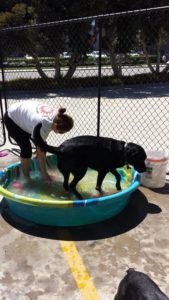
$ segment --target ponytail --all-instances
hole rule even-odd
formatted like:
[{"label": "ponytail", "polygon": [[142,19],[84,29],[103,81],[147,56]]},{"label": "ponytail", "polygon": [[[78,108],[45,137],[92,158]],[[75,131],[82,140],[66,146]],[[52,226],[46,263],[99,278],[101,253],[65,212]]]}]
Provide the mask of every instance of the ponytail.
[{"label": "ponytail", "polygon": [[56,129],[64,132],[66,132],[73,128],[74,123],[73,119],[69,115],[65,114],[66,110],[66,108],[59,108],[58,112],[55,118],[54,119],[54,125],[58,128]]}]

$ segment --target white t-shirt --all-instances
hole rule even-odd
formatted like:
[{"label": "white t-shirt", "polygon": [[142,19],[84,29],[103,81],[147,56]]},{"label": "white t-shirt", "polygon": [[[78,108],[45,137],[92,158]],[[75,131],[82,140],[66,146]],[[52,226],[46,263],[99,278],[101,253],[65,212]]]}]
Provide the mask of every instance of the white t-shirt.
[{"label": "white t-shirt", "polygon": [[55,109],[52,107],[48,105],[35,101],[29,101],[25,100],[24,102],[20,102],[16,103],[9,107],[8,111],[8,115],[13,121],[16,124],[22,129],[28,133],[32,136],[34,128],[38,123],[42,123],[42,125],[40,133],[42,138],[46,141],[47,138],[52,129],[52,126],[53,120],[57,113]]}]

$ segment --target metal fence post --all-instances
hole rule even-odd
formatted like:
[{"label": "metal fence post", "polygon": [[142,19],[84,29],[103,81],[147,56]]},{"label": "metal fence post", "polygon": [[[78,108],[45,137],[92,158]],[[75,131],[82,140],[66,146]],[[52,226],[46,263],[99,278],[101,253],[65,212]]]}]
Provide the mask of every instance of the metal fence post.
[{"label": "metal fence post", "polygon": [[0,65],[2,77],[2,80],[0,92],[0,109],[1,117],[2,129],[3,141],[1,145],[0,146],[3,146],[6,142],[6,137],[5,128],[3,120],[4,115],[3,111],[2,96],[2,91],[4,95],[5,105],[5,109],[6,107],[6,99],[4,87],[5,78],[4,73],[3,61],[2,52],[2,48],[1,43],[2,39],[1,32],[0,33]]},{"label": "metal fence post", "polygon": [[1,96],[2,94],[4,99],[5,104],[5,108],[7,111],[7,105],[6,98],[7,100],[6,94],[5,79],[5,74],[4,70],[3,57],[2,45],[2,41],[3,35],[2,37],[2,32],[0,32],[0,65],[2,77],[2,92]]},{"label": "metal fence post", "polygon": [[101,135],[100,134],[100,114],[101,98],[101,64],[102,48],[102,22],[103,21],[99,20],[99,25],[98,23],[99,31],[99,56],[98,73],[98,97],[97,114],[97,136]]}]

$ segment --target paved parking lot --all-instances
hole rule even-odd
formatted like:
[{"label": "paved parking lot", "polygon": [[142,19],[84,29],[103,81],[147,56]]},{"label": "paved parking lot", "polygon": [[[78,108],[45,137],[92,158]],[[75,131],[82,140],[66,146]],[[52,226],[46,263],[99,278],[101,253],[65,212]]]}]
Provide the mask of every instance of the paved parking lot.
[{"label": "paved parking lot", "polygon": [[[108,300],[113,299],[120,281],[129,267],[133,267],[148,274],[160,287],[169,296],[169,216],[168,212],[169,208],[169,182],[166,182],[166,186],[162,189],[152,190],[142,187],[134,193],[129,204],[124,211],[117,216],[104,222],[96,224],[74,228],[61,228],[42,226],[25,221],[13,215],[9,210],[4,200],[4,198],[1,202],[0,235],[1,250],[0,255],[1,268],[0,275],[0,299],[7,300],[57,300],[79,300],[83,299],[88,300],[94,300],[101,299]],[[0,159],[1,168],[19,160],[16,156],[10,153],[8,156]]]}]

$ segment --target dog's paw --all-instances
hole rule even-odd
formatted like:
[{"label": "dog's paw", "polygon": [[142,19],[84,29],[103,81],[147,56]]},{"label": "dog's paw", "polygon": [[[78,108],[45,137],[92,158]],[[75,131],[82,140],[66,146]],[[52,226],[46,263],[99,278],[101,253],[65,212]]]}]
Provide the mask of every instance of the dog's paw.
[{"label": "dog's paw", "polygon": [[120,185],[116,185],[116,189],[119,191],[123,190],[122,189]]},{"label": "dog's paw", "polygon": [[103,191],[101,187],[100,186],[96,186],[95,189],[101,193],[103,193]]},{"label": "dog's paw", "polygon": [[83,200],[83,198],[81,194],[76,191],[72,191],[71,189],[71,192],[75,195],[78,200]]},{"label": "dog's paw", "polygon": [[75,195],[78,200],[83,200],[83,198],[81,194],[73,187],[72,188],[71,183],[69,187],[69,192],[70,192]]},{"label": "dog's paw", "polygon": [[63,185],[64,189],[67,191],[69,191],[70,190],[68,185]]}]

